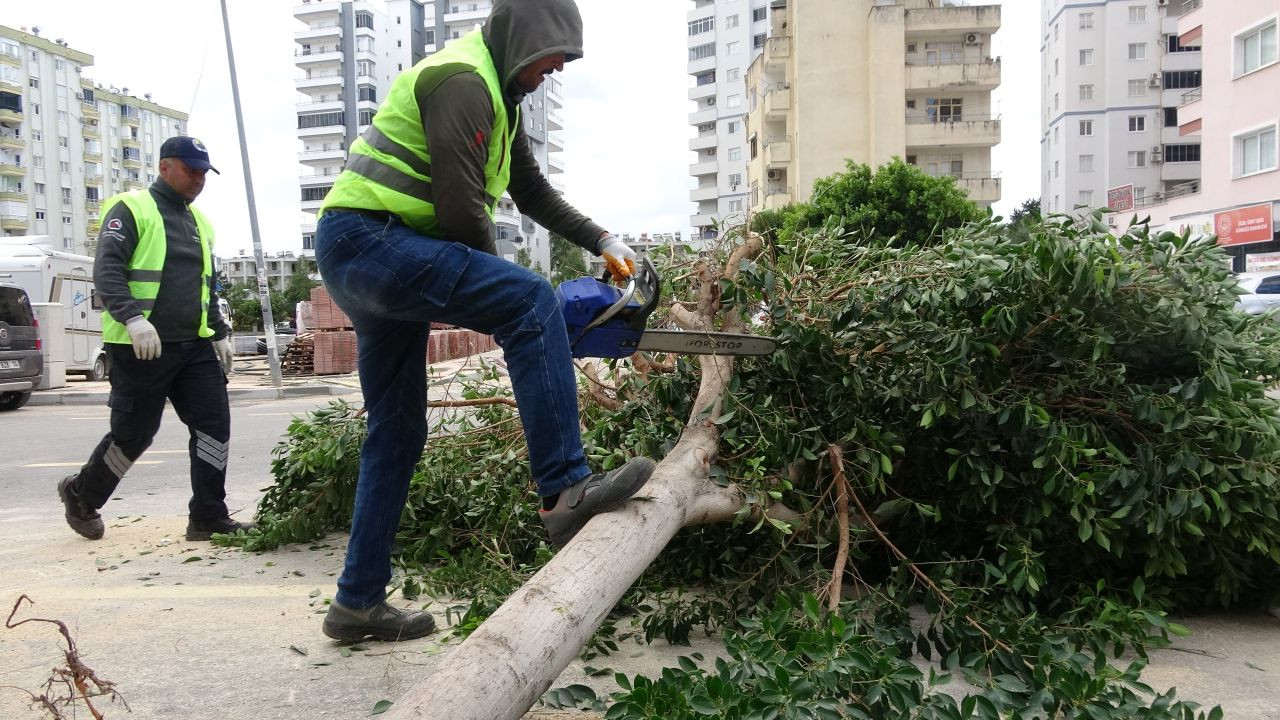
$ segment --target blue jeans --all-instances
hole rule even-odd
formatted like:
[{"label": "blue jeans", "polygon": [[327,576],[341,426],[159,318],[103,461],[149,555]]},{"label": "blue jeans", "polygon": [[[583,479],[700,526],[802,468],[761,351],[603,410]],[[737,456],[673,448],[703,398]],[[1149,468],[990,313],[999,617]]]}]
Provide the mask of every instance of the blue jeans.
[{"label": "blue jeans", "polygon": [[336,303],[351,317],[357,335],[358,369],[365,402],[369,433],[362,450],[351,535],[336,601],[350,608],[367,608],[382,602],[391,576],[391,548],[407,496],[412,473],[423,452],[427,436],[427,394],[426,355],[431,321],[448,323],[492,335],[504,353],[528,447],[531,471],[539,496],[553,495],[589,475],[580,437],[576,379],[564,320],[550,284],[539,274],[498,257],[456,243],[423,236],[394,219],[385,221],[353,212],[329,211],[319,220],[316,236],[316,260],[325,285]]}]

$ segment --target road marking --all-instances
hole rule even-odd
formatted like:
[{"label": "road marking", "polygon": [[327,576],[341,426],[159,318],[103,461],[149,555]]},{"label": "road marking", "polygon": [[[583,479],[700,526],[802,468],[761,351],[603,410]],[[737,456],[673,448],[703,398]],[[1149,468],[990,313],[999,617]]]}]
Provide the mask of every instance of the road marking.
[{"label": "road marking", "polygon": [[[34,463],[21,466],[27,468],[45,468],[68,467],[80,467],[84,465],[84,462],[55,462],[51,463]],[[156,460],[154,461],[137,461],[132,464],[136,465],[154,465],[163,464],[163,460]]]}]

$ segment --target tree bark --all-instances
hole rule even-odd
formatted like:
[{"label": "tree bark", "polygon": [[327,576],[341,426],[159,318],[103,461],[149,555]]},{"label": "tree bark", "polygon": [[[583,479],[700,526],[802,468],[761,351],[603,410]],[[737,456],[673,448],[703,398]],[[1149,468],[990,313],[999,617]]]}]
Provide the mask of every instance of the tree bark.
[{"label": "tree bark", "polygon": [[[701,356],[702,377],[691,417],[677,444],[657,466],[647,485],[623,509],[593,517],[574,539],[512,596],[443,661],[435,673],[414,687],[385,713],[388,720],[519,720],[583,648],[619,600],[680,529],[686,525],[726,521],[745,504],[742,491],[734,487],[722,488],[709,480],[708,470],[717,453],[719,432],[715,423],[733,367],[732,357]],[[718,277],[702,262],[697,269],[701,283],[698,311],[680,319],[709,329],[720,308]],[[741,260],[754,257],[762,248],[759,238],[750,238],[732,253],[724,275],[736,276]],[[794,519],[795,513],[781,507],[770,510],[772,516]],[[724,328],[732,331],[741,327],[740,319],[731,313]]]}]

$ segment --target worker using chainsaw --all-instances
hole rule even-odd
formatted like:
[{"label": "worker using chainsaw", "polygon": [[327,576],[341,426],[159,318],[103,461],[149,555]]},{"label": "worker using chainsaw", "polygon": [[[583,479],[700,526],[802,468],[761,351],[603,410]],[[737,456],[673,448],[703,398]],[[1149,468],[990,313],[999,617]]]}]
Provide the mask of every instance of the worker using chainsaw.
[{"label": "worker using chainsaw", "polygon": [[357,336],[359,373],[367,411],[368,435],[362,450],[351,536],[337,592],[323,625],[324,634],[339,640],[404,639],[430,634],[435,624],[430,613],[402,611],[387,604],[385,588],[391,577],[391,549],[413,473],[427,439],[425,366],[430,322],[448,323],[492,335],[504,353],[529,450],[530,469],[542,504],[540,515],[554,545],[563,546],[593,515],[618,508],[648,480],[655,463],[638,457],[608,473],[591,472],[580,439],[576,381],[565,323],[553,290],[544,276],[496,256],[494,207],[507,191],[522,213],[603,259],[619,281],[634,273],[636,255],[631,248],[570,206],[542,175],[525,134],[520,104],[551,74],[583,55],[581,17],[573,0],[496,0],[485,27],[462,36],[398,76],[365,133],[351,145],[346,166],[323,202],[316,234],[316,258],[323,281],[337,304],[351,317]]}]

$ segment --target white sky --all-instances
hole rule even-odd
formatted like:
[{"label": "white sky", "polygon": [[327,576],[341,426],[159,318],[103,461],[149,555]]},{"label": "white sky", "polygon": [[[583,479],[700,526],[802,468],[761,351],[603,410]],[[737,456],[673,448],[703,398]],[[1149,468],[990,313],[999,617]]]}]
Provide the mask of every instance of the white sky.
[{"label": "white sky", "polygon": [[[585,58],[567,65],[564,75],[565,195],[575,206],[614,232],[690,232],[686,223],[695,206],[688,200],[691,128],[686,121],[693,104],[688,100],[686,0],[647,0],[641,4],[604,0],[578,0],[585,22]],[[199,203],[216,225],[220,256],[251,248],[251,236],[218,0],[41,0],[37,2],[3,2],[0,23],[14,28],[40,26],[43,38],[64,38],[70,47],[93,55],[96,63],[84,73],[101,84],[127,88],[138,97],[149,91],[157,103],[191,113],[188,132],[204,140],[222,176],[211,176]],[[261,235],[266,251],[300,249],[299,225],[307,217],[299,209],[299,200],[295,101],[294,31],[302,26],[292,16],[292,0],[227,0]],[[995,211],[1005,215],[1025,199],[1039,196],[1039,44],[1036,0],[1006,0],[995,52],[1003,56],[1003,85],[995,94],[996,111],[1003,115],[1003,142],[994,150],[993,167],[1004,177],[1003,196]]]}]

